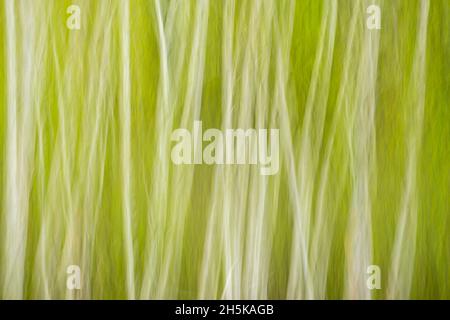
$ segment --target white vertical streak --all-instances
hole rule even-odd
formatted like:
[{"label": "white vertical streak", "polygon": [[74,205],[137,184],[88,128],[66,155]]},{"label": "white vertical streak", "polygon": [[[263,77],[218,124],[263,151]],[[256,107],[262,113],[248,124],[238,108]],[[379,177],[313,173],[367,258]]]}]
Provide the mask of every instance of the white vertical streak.
[{"label": "white vertical streak", "polygon": [[[228,180],[226,173],[229,170],[217,165],[214,172],[214,182],[210,211],[205,240],[204,251],[201,269],[201,276],[199,282],[199,298],[203,299],[208,298],[214,298],[217,291],[220,274],[221,250],[213,256],[214,251],[224,246],[223,239],[223,228],[219,228],[221,220],[220,215],[221,210],[225,205],[224,183]],[[235,0],[226,0],[224,3],[222,42],[222,63],[221,67],[222,71],[222,128],[231,128],[231,123],[233,92],[233,59],[232,55],[233,49],[233,32],[234,27],[233,23],[235,14]],[[229,257],[225,256],[225,263],[229,262]],[[223,218],[225,218],[227,212],[224,209]],[[226,269],[229,264],[226,264]]]},{"label": "white vertical streak", "polygon": [[123,195],[122,199],[123,203],[123,222],[124,242],[126,254],[126,276],[127,294],[129,299],[135,299],[134,256],[133,249],[132,228],[131,221],[132,217],[131,184],[132,165],[131,162],[131,115],[130,60],[130,30],[129,1],[123,0],[121,7],[121,60],[122,64],[121,69],[122,73],[121,86],[122,90],[121,101],[121,121],[122,125],[121,132],[121,155],[122,173]]},{"label": "white vertical streak", "polygon": [[353,186],[346,246],[347,271],[345,287],[345,297],[352,299],[371,299],[371,292],[367,286],[366,279],[366,274],[368,266],[373,264],[372,257],[372,207],[370,189],[371,191],[371,173],[373,172],[375,156],[375,131],[374,118],[376,107],[375,92],[376,86],[379,46],[379,31],[364,29],[362,36],[364,41],[361,45],[360,65],[355,86],[355,102],[352,106],[354,111],[354,123],[348,129],[349,142],[352,147],[351,152],[352,186]]},{"label": "white vertical streak", "polygon": [[397,226],[389,276],[388,298],[393,299],[409,299],[412,284],[416,243],[418,211],[417,196],[417,163],[420,152],[422,135],[426,85],[425,86],[426,70],[426,48],[429,5],[429,0],[423,0],[420,2],[419,23],[416,45],[409,90],[412,96],[408,102],[415,106],[415,110],[407,117],[410,122],[407,133],[410,137],[408,142],[407,149],[408,155],[405,176],[405,184],[401,207],[400,217]]},{"label": "white vertical streak", "polygon": [[7,63],[7,126],[6,135],[7,141],[6,152],[7,156],[6,163],[6,189],[4,197],[5,209],[5,214],[3,256],[4,271],[3,278],[3,298],[14,299],[18,299],[22,298],[22,290],[24,274],[24,257],[25,251],[24,247],[25,233],[24,217],[19,208],[19,196],[20,192],[19,187],[17,137],[17,89],[16,66],[16,36],[15,1],[5,0],[6,31]]},{"label": "white vertical streak", "polygon": [[[160,255],[163,248],[155,245],[158,238],[162,236],[163,232],[163,222],[167,209],[169,166],[166,164],[170,161],[168,147],[169,136],[172,125],[174,113],[169,99],[170,77],[168,58],[168,48],[160,2],[161,1],[155,0],[155,9],[157,21],[157,27],[160,61],[160,78],[158,90],[157,113],[156,129],[159,134],[157,136],[157,159],[153,169],[152,182],[152,191],[148,219],[148,231],[146,247],[146,263],[140,295],[142,299],[150,297],[153,280],[158,273],[156,257]],[[152,217],[158,217],[153,220]]]},{"label": "white vertical streak", "polygon": [[[328,264],[334,225],[336,215],[331,216],[330,211],[337,211],[338,204],[330,204],[326,197],[326,193],[328,189],[340,190],[338,191],[341,195],[344,189],[343,186],[344,178],[346,177],[345,170],[342,170],[340,181],[330,186],[329,172],[332,165],[332,152],[335,145],[336,134],[338,122],[342,117],[342,112],[344,104],[344,96],[346,95],[349,85],[349,76],[352,71],[352,51],[354,47],[355,33],[357,18],[359,14],[358,6],[354,6],[351,20],[343,66],[343,73],[336,104],[336,109],[332,119],[330,132],[324,154],[324,160],[320,175],[320,180],[318,189],[317,206],[317,214],[311,242],[311,268],[313,269],[314,287],[314,299],[325,299],[328,270]],[[346,168],[348,160],[346,157],[339,167]]]}]

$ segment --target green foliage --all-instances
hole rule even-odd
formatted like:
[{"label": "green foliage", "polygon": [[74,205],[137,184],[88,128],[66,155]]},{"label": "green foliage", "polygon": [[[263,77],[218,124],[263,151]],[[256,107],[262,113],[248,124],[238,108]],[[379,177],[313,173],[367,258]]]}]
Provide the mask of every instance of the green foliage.
[{"label": "green foliage", "polygon": [[[450,11],[449,0],[283,0],[279,1],[235,0],[104,0],[98,1],[2,0],[0,6],[0,215],[0,298],[51,298],[122,299],[186,298],[314,299],[369,298],[449,299],[450,227]],[[178,128],[192,129],[193,120],[202,120],[204,128],[280,128],[280,170],[276,176],[260,176],[258,167],[250,165],[174,165],[171,160],[171,132]],[[381,30],[368,30],[366,8],[374,3],[381,7]],[[81,30],[68,30],[66,8],[73,3],[81,8]],[[66,289],[68,265],[80,265],[82,290]],[[368,265],[381,266],[381,289],[369,290],[366,285]]]}]

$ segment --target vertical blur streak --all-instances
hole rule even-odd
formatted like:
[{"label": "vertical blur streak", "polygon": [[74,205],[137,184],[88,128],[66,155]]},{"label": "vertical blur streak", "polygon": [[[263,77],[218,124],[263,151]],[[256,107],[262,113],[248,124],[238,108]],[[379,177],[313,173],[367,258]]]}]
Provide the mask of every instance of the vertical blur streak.
[{"label": "vertical blur streak", "polygon": [[[352,197],[350,208],[346,248],[347,269],[346,286],[346,297],[352,299],[371,299],[371,293],[366,283],[366,272],[368,266],[372,264],[372,223],[371,218],[372,214],[371,189],[375,167],[375,126],[374,119],[376,104],[375,100],[379,46],[379,31],[364,28],[359,70],[357,76],[357,82],[354,87],[355,91],[353,123],[349,126],[348,137],[351,145]],[[365,8],[370,4],[364,1],[365,5],[361,8]],[[360,6],[364,3],[360,2]]]},{"label": "vertical blur streak", "polygon": [[88,280],[93,276],[92,264],[96,262],[92,260],[96,239],[96,229],[99,216],[99,209],[102,199],[101,192],[103,188],[105,172],[106,147],[108,142],[106,138],[106,129],[109,121],[101,121],[109,118],[107,104],[111,102],[108,99],[108,91],[111,79],[109,76],[111,72],[111,38],[113,18],[108,13],[108,8],[118,8],[109,3],[110,7],[106,6],[101,6],[98,14],[98,18],[93,36],[98,49],[90,52],[89,61],[95,61],[97,53],[101,59],[101,64],[92,64],[90,68],[95,72],[89,73],[86,103],[88,110],[83,116],[82,140],[92,142],[85,144],[82,153],[86,155],[86,159],[79,159],[80,167],[86,168],[85,172],[81,177],[77,190],[79,194],[79,205],[82,209],[82,222],[80,229],[83,234],[80,255],[71,261],[80,261],[80,267],[83,272],[82,296],[89,298],[92,291],[92,284]]},{"label": "vertical blur streak", "polygon": [[[268,258],[271,252],[271,240],[273,232],[273,225],[270,219],[267,200],[268,196],[268,183],[270,179],[266,176],[260,176],[257,168],[251,168],[248,173],[249,177],[249,187],[246,213],[242,213],[246,218],[245,234],[243,238],[244,244],[244,254],[242,275],[242,297],[246,299],[268,299],[267,285],[269,264]],[[269,108],[268,93],[270,51],[269,40],[272,34],[272,28],[274,4],[270,2],[264,2],[261,6],[259,16],[255,21],[256,27],[260,32],[256,34],[251,44],[252,61],[259,61],[259,63],[252,62],[253,71],[249,79],[255,84],[253,95],[255,100],[254,109],[247,117],[247,123],[241,127],[251,127],[254,118],[256,128],[272,127],[268,112]]]},{"label": "vertical blur streak", "polygon": [[[300,138],[301,144],[298,165],[298,173],[299,197],[301,205],[301,224],[305,226],[311,226],[311,214],[313,210],[313,195],[322,140],[329,92],[331,71],[333,59],[334,43],[335,38],[338,6],[336,1],[327,1],[324,5],[321,24],[319,45],[316,50],[316,54],[307,99],[304,119]],[[289,281],[290,295],[293,296],[292,291],[301,292],[300,287],[302,283],[311,282],[314,277],[316,272],[310,271],[309,279],[303,279],[295,273],[301,268],[292,264],[291,269],[291,280]],[[314,298],[313,285],[309,284],[309,289],[298,297],[303,296],[310,299]],[[311,232],[310,227],[304,229],[306,241],[306,246],[309,251]],[[318,252],[312,251],[308,255],[308,268],[312,268],[310,258],[316,256]],[[299,251],[296,242],[293,245],[292,257],[299,259],[296,256]],[[294,237],[298,239],[297,233],[301,231],[297,229],[294,232]],[[322,239],[328,238],[328,234],[321,234]],[[297,289],[294,289],[297,281]]]},{"label": "vertical blur streak", "polygon": [[[221,259],[223,247],[223,241],[222,228],[219,228],[221,218],[218,214],[222,205],[225,210],[224,193],[225,185],[227,177],[225,173],[227,170],[218,165],[214,171],[214,182],[212,197],[209,212],[209,218],[207,224],[205,243],[203,251],[201,269],[201,275],[199,281],[199,299],[213,298],[217,295],[219,282],[220,272],[222,263]],[[225,0],[223,8],[223,25],[222,36],[223,38],[221,47],[222,53],[221,70],[222,68],[222,94],[221,98],[222,118],[222,128],[231,127],[230,119],[232,107],[233,77],[233,59],[232,55],[233,49],[233,40],[234,28],[233,24],[235,12],[235,0]],[[219,255],[213,253],[219,249]]]},{"label": "vertical blur streak", "polygon": [[[247,284],[244,278],[245,240],[244,236],[246,212],[249,199],[249,171],[246,165],[239,170],[231,169],[230,173],[233,178],[229,179],[226,192],[231,196],[229,198],[226,213],[228,221],[224,239],[226,248],[224,252],[227,260],[226,281],[223,297],[227,299],[234,297],[241,299],[245,297],[246,285]],[[236,100],[236,111],[237,117],[233,119],[234,123],[232,127],[245,128],[252,127],[253,123],[253,112],[252,101],[254,97],[255,83],[251,78],[254,71],[255,52],[254,47],[258,29],[258,20],[262,6],[260,2],[255,1],[250,4],[251,15],[245,17],[242,14],[239,18],[239,26],[246,22],[248,26],[247,30],[239,29],[239,34],[238,39],[246,40],[243,45],[239,47],[238,54],[242,55],[241,76],[241,80],[240,85],[235,87],[236,92],[240,92],[239,96]],[[237,189],[232,186],[237,183],[246,187]]]},{"label": "vertical blur streak", "polygon": [[[50,299],[50,290],[48,274],[47,261],[45,258],[46,244],[46,229],[47,219],[45,199],[46,182],[45,175],[46,170],[45,165],[45,147],[44,143],[45,129],[44,120],[46,113],[38,105],[36,112],[37,124],[36,123],[37,131],[37,160],[36,169],[39,174],[36,182],[38,190],[38,209],[42,214],[42,221],[37,230],[40,230],[40,234],[36,242],[36,261],[33,269],[33,273],[39,284],[34,287],[35,292],[33,294],[37,292],[41,293],[40,297],[46,299]],[[44,41],[40,41],[40,52],[39,52],[41,64],[43,70],[46,66],[42,61],[43,57],[47,54],[47,43]],[[41,32],[42,39],[50,38],[47,30],[47,32]],[[46,24],[50,16],[48,13],[43,17]],[[41,91],[44,87],[44,83],[40,83]],[[41,75],[43,72],[41,69]]]},{"label": "vertical blur streak", "polygon": [[21,169],[19,161],[20,160],[17,134],[19,124],[18,117],[17,85],[16,70],[17,66],[16,57],[16,29],[15,2],[7,0],[5,0],[6,30],[8,63],[7,64],[7,126],[6,139],[7,143],[6,150],[7,157],[6,164],[6,189],[4,197],[4,210],[5,214],[2,232],[3,255],[2,259],[3,267],[3,272],[2,276],[3,288],[2,292],[3,298],[12,299],[20,299],[23,295],[24,263],[25,255],[26,231],[26,212],[21,211],[21,202],[20,195],[26,190],[21,190],[19,173]]},{"label": "vertical blur streak", "polygon": [[414,266],[416,246],[418,210],[417,165],[420,154],[422,139],[424,111],[426,88],[426,51],[429,5],[429,0],[421,0],[418,21],[418,28],[416,40],[416,44],[410,80],[410,87],[408,91],[411,95],[406,101],[415,108],[412,112],[406,115],[409,124],[407,131],[409,139],[407,145],[407,160],[405,176],[405,184],[402,199],[400,215],[396,230],[394,247],[392,252],[391,265],[389,276],[388,298],[393,299],[408,299],[410,296]]},{"label": "vertical blur streak", "polygon": [[[21,58],[20,64],[13,58],[8,65],[9,84],[8,89],[8,123],[7,127],[8,143],[8,158],[7,163],[8,169],[6,194],[5,198],[6,206],[5,229],[4,253],[5,270],[4,279],[5,287],[9,291],[5,291],[5,297],[13,299],[19,299],[23,297],[24,276],[27,241],[27,227],[28,223],[29,199],[31,188],[31,162],[34,149],[34,114],[35,97],[33,93],[33,88],[36,83],[33,80],[35,63],[33,54],[35,47],[34,20],[32,16],[33,8],[20,1],[20,28],[31,31],[25,34],[20,45],[22,55],[17,55],[16,30],[14,19],[14,3],[7,1],[8,52]],[[17,94],[17,89],[22,93],[19,98]]]},{"label": "vertical blur streak", "polygon": [[275,95],[276,103],[279,107],[280,120],[281,138],[284,142],[281,148],[283,157],[286,162],[286,168],[288,172],[289,186],[289,194],[292,202],[293,212],[293,234],[291,248],[291,256],[287,291],[286,295],[288,299],[299,299],[312,294],[312,287],[309,267],[308,254],[308,243],[309,225],[306,224],[308,213],[303,210],[304,204],[299,196],[300,192],[300,187],[298,181],[298,175],[295,163],[293,134],[291,129],[288,108],[287,86],[288,80],[288,65],[291,46],[294,19],[295,5],[295,1],[289,1],[287,7],[289,18],[285,24],[282,23],[283,20],[278,20],[277,28],[278,48],[276,52],[276,76]]},{"label": "vertical blur streak", "polygon": [[[314,291],[313,295],[309,294],[308,298],[313,299],[324,299],[326,296],[326,282],[334,218],[332,214],[327,215],[327,211],[336,211],[332,204],[328,203],[325,197],[326,190],[330,179],[329,175],[331,163],[331,153],[334,147],[336,132],[336,126],[342,111],[342,95],[339,95],[337,103],[336,111],[333,116],[329,139],[326,143],[323,168],[316,175],[319,180],[317,204],[316,208],[317,214],[312,233],[310,255]],[[336,2],[333,2],[332,11],[329,25],[328,36],[329,38],[327,48],[325,77],[326,75],[326,93],[320,93],[319,97],[324,98],[328,98],[331,78],[332,59],[336,32],[337,14],[338,7]],[[347,48],[344,63],[344,78],[341,84],[340,93],[344,91],[347,85],[347,78],[350,59],[350,51],[353,43],[357,10],[354,9],[351,17]],[[336,181],[337,189],[341,189],[342,181]],[[321,100],[322,109],[326,109],[326,101]],[[316,159],[318,158],[320,150],[316,149],[315,152]],[[320,136],[322,139],[323,131],[323,117]],[[345,166],[345,161],[341,165]]]},{"label": "vertical blur streak", "polygon": [[[163,227],[167,228],[164,240],[164,249],[161,264],[161,273],[157,281],[158,284],[156,294],[156,298],[165,298],[163,297],[176,298],[178,295],[177,288],[179,287],[180,269],[182,256],[184,232],[191,194],[194,172],[194,167],[189,167],[179,166],[174,168],[173,174],[170,178],[170,185],[169,194],[176,195],[180,195],[177,200],[169,202],[169,210],[165,226]],[[195,120],[200,120],[201,107],[202,107],[201,101],[203,90],[203,85],[206,51],[208,16],[209,18],[209,0],[200,0],[196,3],[195,10],[195,20],[191,51],[189,58],[188,67],[187,86],[182,107],[181,121],[180,126],[183,128],[189,128],[193,131],[192,125]],[[193,150],[193,153],[202,152],[202,150]],[[197,139],[193,133],[193,142]]]},{"label": "vertical blur streak", "polygon": [[[165,164],[170,161],[170,152],[166,143],[169,139],[171,129],[174,115],[173,101],[170,97],[169,92],[171,81],[169,69],[167,39],[165,32],[160,2],[159,0],[154,0],[157,24],[157,28],[160,62],[160,78],[158,90],[157,113],[156,127],[159,134],[157,136],[157,160],[153,172],[151,190],[151,196],[149,202],[149,210],[147,220],[149,230],[146,241],[146,259],[142,286],[140,295],[142,299],[151,298],[154,294],[152,288],[152,281],[158,274],[158,268],[157,259],[161,254],[162,246],[156,242],[162,235],[162,228],[158,228],[157,225],[163,225],[164,217],[167,211],[167,196],[168,188],[169,166]],[[173,6],[174,2],[170,4]]]},{"label": "vertical blur streak", "polygon": [[122,0],[119,14],[121,18],[121,75],[122,79],[121,88],[121,106],[120,110],[121,122],[121,164],[122,162],[123,213],[124,243],[126,254],[126,269],[127,297],[130,299],[135,299],[135,289],[133,239],[131,224],[133,208],[132,209],[131,180],[132,171],[131,164],[131,137],[130,133],[131,127],[131,117],[130,60],[130,32],[129,1]]},{"label": "vertical blur streak", "polygon": [[[219,296],[223,299],[231,299],[234,293],[237,297],[239,271],[238,264],[241,257],[237,251],[239,248],[233,240],[240,236],[239,231],[236,237],[232,234],[241,226],[240,219],[233,214],[236,208],[232,205],[236,203],[233,185],[236,175],[234,168],[228,166],[223,169],[224,180],[223,183],[222,215],[220,224],[224,227],[220,231],[223,254],[223,270],[224,284]],[[223,56],[222,66],[224,91],[222,94],[222,125],[224,129],[233,127],[233,112],[238,99],[236,92],[238,88],[236,81],[238,62],[232,54],[234,49],[236,56],[243,54],[239,51],[240,46],[233,47],[233,41],[239,42],[244,32],[247,40],[244,45],[248,45],[248,41],[250,37],[246,30],[242,30],[242,16],[238,15],[235,9],[236,5],[234,0],[227,2],[225,6],[224,22],[225,32],[229,32],[229,35],[223,35],[225,42],[222,48]],[[255,8],[255,3],[249,1],[243,5]],[[236,26],[234,26],[234,18],[238,21]],[[246,21],[250,18],[246,15],[245,19]],[[237,39],[232,39],[235,33]]]}]

